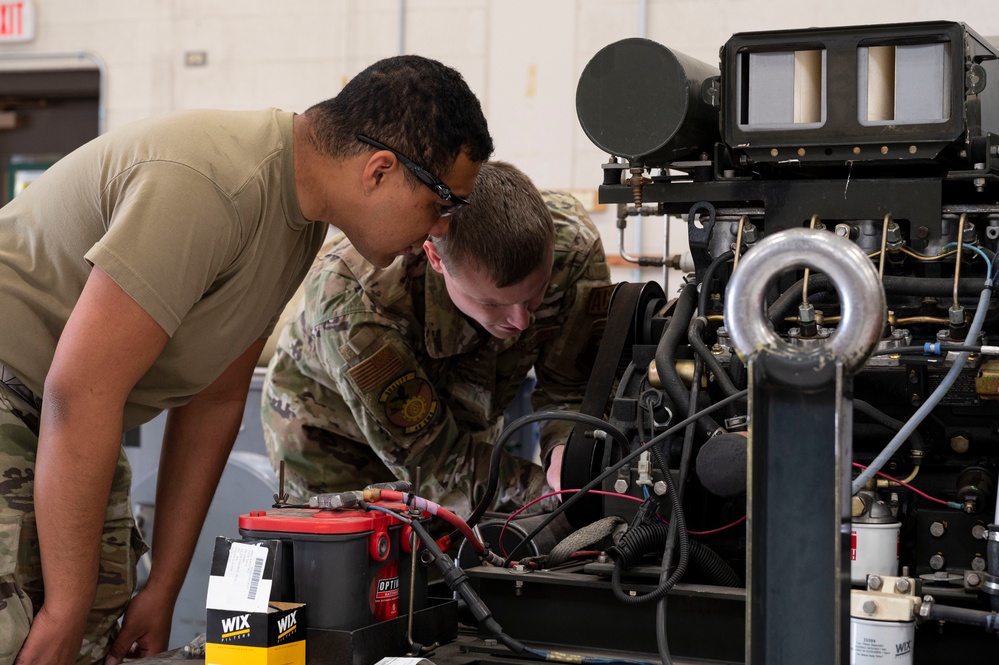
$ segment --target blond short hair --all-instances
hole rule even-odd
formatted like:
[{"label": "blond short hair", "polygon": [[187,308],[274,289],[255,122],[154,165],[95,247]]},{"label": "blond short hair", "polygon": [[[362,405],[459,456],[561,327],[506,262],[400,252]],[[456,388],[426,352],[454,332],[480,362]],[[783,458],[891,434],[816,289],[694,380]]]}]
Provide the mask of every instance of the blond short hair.
[{"label": "blond short hair", "polygon": [[551,214],[542,197],[527,175],[509,163],[497,161],[483,163],[467,206],[462,206],[452,214],[447,235],[431,238],[448,272],[458,275],[462,268],[471,265],[493,278],[497,287],[502,288],[517,284],[552,257],[555,230]]}]

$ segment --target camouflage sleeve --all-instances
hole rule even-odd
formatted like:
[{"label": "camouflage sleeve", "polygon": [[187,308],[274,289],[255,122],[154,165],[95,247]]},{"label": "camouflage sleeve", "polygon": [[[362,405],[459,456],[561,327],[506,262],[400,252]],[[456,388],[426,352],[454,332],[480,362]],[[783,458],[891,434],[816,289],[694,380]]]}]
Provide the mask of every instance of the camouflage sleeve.
[{"label": "camouflage sleeve", "polygon": [[[421,481],[417,493],[466,517],[485,493],[490,459],[498,432],[495,427],[476,433],[460,426],[421,365],[419,351],[401,330],[373,317],[354,314],[327,323],[314,333],[326,374],[350,411],[350,416],[364,435],[369,446],[396,478],[415,482],[418,467]],[[492,507],[503,511],[518,507],[545,491],[544,475],[540,467],[504,453],[501,465],[497,498]]]},{"label": "camouflage sleeve", "polygon": [[[538,382],[532,400],[535,409],[579,410],[606,322],[607,307],[611,291],[610,274],[599,233],[594,224],[577,200],[566,194],[543,192],[556,223],[556,245],[553,283],[557,282],[564,292],[557,315],[560,326],[560,335],[543,346],[535,366]],[[541,457],[546,466],[553,447],[565,443],[573,427],[572,423],[561,421],[546,421],[540,425]]]}]

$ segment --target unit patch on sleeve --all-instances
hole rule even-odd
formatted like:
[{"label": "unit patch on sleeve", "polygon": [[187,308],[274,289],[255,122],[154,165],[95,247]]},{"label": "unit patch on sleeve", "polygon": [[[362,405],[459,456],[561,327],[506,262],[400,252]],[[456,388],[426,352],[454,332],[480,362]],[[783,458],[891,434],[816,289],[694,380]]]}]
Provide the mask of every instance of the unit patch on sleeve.
[{"label": "unit patch on sleeve", "polygon": [[435,419],[439,410],[438,402],[432,386],[425,379],[416,376],[416,372],[410,372],[400,376],[391,382],[380,395],[379,402],[383,405],[386,416],[391,423],[403,429],[406,434],[413,434],[429,426]]}]

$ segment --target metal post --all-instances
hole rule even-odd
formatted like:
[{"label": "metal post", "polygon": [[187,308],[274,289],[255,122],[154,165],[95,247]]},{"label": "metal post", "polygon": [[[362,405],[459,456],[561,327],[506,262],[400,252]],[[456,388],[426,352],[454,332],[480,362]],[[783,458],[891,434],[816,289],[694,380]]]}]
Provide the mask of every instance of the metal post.
[{"label": "metal post", "polygon": [[[750,384],[748,599],[746,661],[755,665],[844,665],[849,662],[850,524],[850,480],[852,413],[852,377],[873,350],[881,334],[885,310],[884,295],[872,264],[857,246],[831,233],[798,228],[768,236],[746,255],[733,275],[726,299],[725,321],[734,343],[749,368]],[[803,347],[786,345],[767,325],[762,309],[767,287],[782,272],[807,266],[829,275],[841,295],[843,315],[838,331],[825,342]]]}]

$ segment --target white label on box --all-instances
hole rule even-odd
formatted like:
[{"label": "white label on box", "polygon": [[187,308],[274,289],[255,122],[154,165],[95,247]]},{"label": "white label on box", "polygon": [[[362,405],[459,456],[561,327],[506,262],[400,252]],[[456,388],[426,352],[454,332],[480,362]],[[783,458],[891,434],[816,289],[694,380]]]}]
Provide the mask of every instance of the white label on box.
[{"label": "white label on box", "polygon": [[267,612],[272,580],[264,578],[263,574],[268,552],[267,548],[258,544],[246,544],[233,542],[231,546],[224,576],[211,576],[209,579],[207,605],[208,609],[219,609],[256,612]]}]

